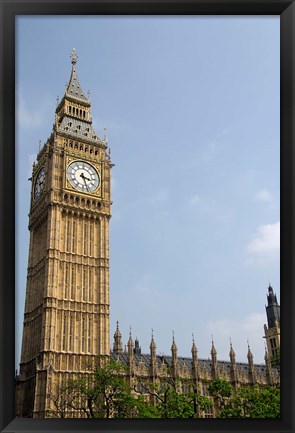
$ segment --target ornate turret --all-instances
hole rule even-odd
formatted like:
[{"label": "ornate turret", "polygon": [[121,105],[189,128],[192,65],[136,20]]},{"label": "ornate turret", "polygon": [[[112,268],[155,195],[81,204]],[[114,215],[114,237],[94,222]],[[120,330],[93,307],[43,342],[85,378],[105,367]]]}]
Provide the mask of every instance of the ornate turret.
[{"label": "ornate turret", "polygon": [[268,324],[268,328],[271,328],[275,326],[275,321],[279,326],[280,324],[280,305],[278,304],[276,295],[273,291],[273,289],[271,285],[269,283],[267,299],[268,303],[266,307],[267,320]]},{"label": "ornate turret", "polygon": [[156,345],[154,340],[153,331],[152,329],[152,336],[150,346],[150,360],[151,374],[153,378],[156,376],[157,370],[157,364],[156,349]]},{"label": "ornate turret", "polygon": [[212,337],[212,345],[211,350],[212,368],[212,375],[214,379],[217,379],[218,377],[218,368],[217,357],[217,353],[216,349],[214,345],[213,336]]},{"label": "ornate turret", "polygon": [[131,365],[133,364],[134,360],[134,344],[132,339],[131,330],[131,326],[130,329],[128,344],[127,343],[128,349],[128,364]]},{"label": "ornate turret", "polygon": [[174,334],[174,330],[173,333],[173,339],[171,348],[172,358],[172,371],[175,378],[177,376],[178,368],[178,362],[177,351],[177,347],[175,341]]},{"label": "ornate turret", "polygon": [[191,337],[193,337],[193,341],[191,350],[192,356],[192,361],[194,365],[195,363],[195,366],[198,362],[198,353],[197,348],[195,344],[194,335]]},{"label": "ornate turret", "polygon": [[156,345],[154,340],[153,331],[152,329],[152,336],[150,346],[150,350],[151,358],[152,360],[156,360]]},{"label": "ornate turret", "polygon": [[267,324],[264,325],[264,331],[267,344],[267,349],[269,354],[271,358],[275,357],[279,357],[280,341],[280,305],[278,304],[276,295],[273,291],[271,284],[268,288],[267,301],[268,303],[266,307],[267,320]]},{"label": "ornate turret", "polygon": [[249,376],[249,382],[252,384],[256,383],[255,382],[255,371],[254,366],[253,355],[250,349],[249,342],[248,343],[248,351],[247,356],[248,360]]},{"label": "ornate turret", "polygon": [[141,347],[139,345],[139,339],[138,341],[137,336],[135,340],[134,354],[137,355],[141,355]]},{"label": "ornate turret", "polygon": [[77,57],[76,50],[73,48],[71,56],[72,67],[70,79],[63,97],[57,106],[56,111],[54,129],[57,132],[73,139],[82,139],[92,144],[96,144],[103,147],[107,148],[107,140],[105,135],[104,140],[100,139],[94,130],[92,125],[91,106],[90,99],[86,97],[80,85],[77,75],[76,69]]},{"label": "ornate turret", "polygon": [[193,341],[191,350],[192,356],[192,371],[193,383],[195,392],[199,391],[198,390],[198,377],[199,373],[198,368],[198,353],[194,338],[194,335],[192,335]]},{"label": "ornate turret", "polygon": [[230,350],[229,354],[231,363],[231,380],[235,385],[238,380],[237,369],[236,361],[236,357],[235,353],[233,349],[232,343],[230,340]]},{"label": "ornate turret", "polygon": [[114,353],[119,354],[123,352],[122,343],[122,336],[119,329],[119,323],[117,320],[117,325],[115,335],[114,333],[114,338],[113,351]]}]

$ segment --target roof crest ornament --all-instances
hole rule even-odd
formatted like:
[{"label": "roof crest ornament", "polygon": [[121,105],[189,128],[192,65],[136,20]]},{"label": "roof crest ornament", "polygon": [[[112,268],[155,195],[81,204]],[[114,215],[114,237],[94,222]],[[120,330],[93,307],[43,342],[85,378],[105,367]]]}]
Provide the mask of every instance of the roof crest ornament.
[{"label": "roof crest ornament", "polygon": [[71,62],[74,66],[77,62],[77,58],[76,49],[74,48],[73,47],[71,55],[72,60]]}]

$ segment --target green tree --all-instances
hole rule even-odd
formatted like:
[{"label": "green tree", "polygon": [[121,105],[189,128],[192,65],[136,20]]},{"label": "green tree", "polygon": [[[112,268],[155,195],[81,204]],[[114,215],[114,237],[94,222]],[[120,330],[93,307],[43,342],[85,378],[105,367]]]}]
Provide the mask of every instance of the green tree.
[{"label": "green tree", "polygon": [[269,387],[259,388],[256,384],[253,388],[249,387],[242,387],[238,389],[236,395],[229,399],[225,405],[221,408],[219,417],[223,418],[280,418],[280,392],[279,388],[273,387]]},{"label": "green tree", "polygon": [[209,394],[213,397],[214,401],[215,411],[216,412],[218,413],[226,404],[228,400],[232,395],[232,389],[231,385],[228,381],[220,379],[216,379],[209,384],[208,389]]},{"label": "green tree", "polygon": [[[161,383],[150,383],[148,384],[142,381],[140,383],[140,388],[144,390],[146,394],[153,397],[155,403],[149,411],[150,412],[146,412],[147,417],[162,418],[197,418],[203,411],[212,406],[212,402],[208,397],[202,396],[195,391],[189,392],[181,392],[182,386],[182,379],[174,379],[168,372],[167,376],[161,379]],[[191,381],[185,383],[193,390],[193,385]]]},{"label": "green tree", "polygon": [[[202,396],[195,392],[181,392],[183,381],[174,377],[168,373],[166,377],[162,378],[160,383],[151,383],[142,381],[131,390],[128,382],[126,368],[119,362],[102,358],[98,360],[98,366],[92,374],[83,375],[77,380],[68,381],[64,386],[59,388],[51,397],[53,404],[52,417],[118,418],[196,418],[213,403],[208,397]],[[186,381],[186,389],[193,389],[192,381]]]},{"label": "green tree", "polygon": [[53,416],[64,417],[70,416],[70,414],[83,414],[88,418],[125,418],[131,416],[132,412],[136,406],[136,400],[132,397],[130,388],[125,378],[126,372],[122,364],[115,361],[99,359],[98,366],[92,374],[87,375],[83,375],[80,379],[69,381],[64,387],[60,388],[52,398],[54,409],[52,413]]}]

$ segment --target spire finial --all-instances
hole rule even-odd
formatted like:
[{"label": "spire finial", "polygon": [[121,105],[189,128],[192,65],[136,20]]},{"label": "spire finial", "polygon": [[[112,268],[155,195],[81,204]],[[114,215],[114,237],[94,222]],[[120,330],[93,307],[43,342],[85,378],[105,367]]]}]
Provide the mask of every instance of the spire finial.
[{"label": "spire finial", "polygon": [[249,355],[252,359],[253,356],[250,348],[249,340],[247,340],[248,348],[248,357]]},{"label": "spire finial", "polygon": [[232,342],[231,337],[229,337],[230,343],[230,348],[232,348]]},{"label": "spire finial", "polygon": [[131,334],[132,328],[130,324],[130,326],[129,335],[131,338]]},{"label": "spire finial", "polygon": [[74,66],[77,62],[77,58],[76,49],[74,48],[73,47],[71,55],[72,60],[71,62]]},{"label": "spire finial", "polygon": [[194,337],[194,333],[192,333],[192,338],[194,344],[195,342]]}]

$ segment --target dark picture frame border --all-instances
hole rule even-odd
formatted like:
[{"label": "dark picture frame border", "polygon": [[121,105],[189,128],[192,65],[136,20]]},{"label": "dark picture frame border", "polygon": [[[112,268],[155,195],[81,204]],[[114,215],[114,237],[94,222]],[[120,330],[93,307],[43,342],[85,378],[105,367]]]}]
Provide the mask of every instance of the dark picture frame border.
[{"label": "dark picture frame border", "polygon": [[[295,117],[295,9],[294,0],[169,0],[163,1],[151,0],[117,1],[109,0],[99,1],[67,0],[62,2],[33,0],[32,1],[0,0],[0,27],[1,35],[0,62],[1,66],[0,85],[1,92],[0,155],[0,201],[1,205],[0,220],[0,276],[1,280],[0,317],[1,328],[0,345],[0,429],[4,432],[57,432],[68,431],[93,432],[98,430],[102,433],[114,431],[123,432],[141,431],[146,432],[182,431],[215,432],[274,432],[287,433],[295,431],[294,396],[294,320],[292,313],[295,309],[294,301],[295,247],[294,237],[295,199],[294,195],[295,173],[294,131]],[[281,257],[280,261],[281,277],[280,281],[282,318],[281,323],[282,334],[281,361],[281,386],[282,394],[281,419],[276,420],[264,419],[235,420],[209,419],[185,420],[124,420],[35,419],[15,418],[14,414],[15,386],[15,341],[14,337],[15,329],[15,198],[14,194],[15,152],[14,144],[15,140],[15,19],[16,15],[280,15],[280,84],[281,100],[280,107],[281,121],[280,144],[281,170],[280,174],[281,190]]]}]

